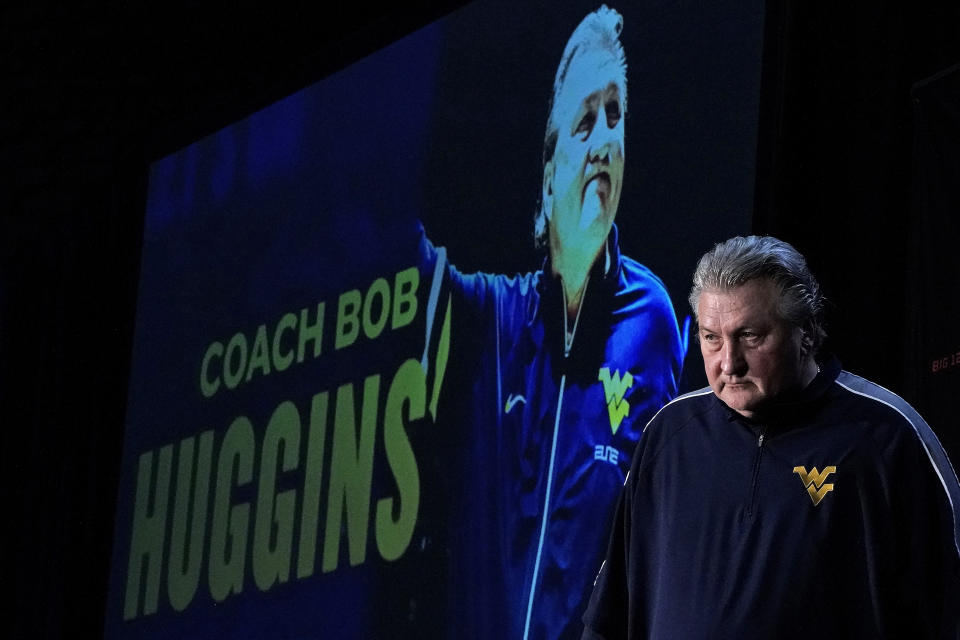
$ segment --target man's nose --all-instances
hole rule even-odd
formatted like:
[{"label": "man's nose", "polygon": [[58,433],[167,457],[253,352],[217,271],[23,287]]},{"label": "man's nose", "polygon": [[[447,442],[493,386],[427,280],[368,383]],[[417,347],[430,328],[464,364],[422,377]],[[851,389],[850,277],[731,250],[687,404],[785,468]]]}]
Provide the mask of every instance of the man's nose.
[{"label": "man's nose", "polygon": [[597,163],[605,165],[609,164],[610,160],[610,156],[615,142],[613,130],[605,125],[603,122],[599,122],[594,127],[590,135],[588,151],[588,159],[590,163]]},{"label": "man's nose", "polygon": [[745,371],[745,361],[741,350],[736,340],[725,340],[722,348],[721,355],[721,370],[724,375],[742,375]]},{"label": "man's nose", "polygon": [[589,162],[593,164],[600,164],[605,165],[609,164],[610,154],[610,146],[606,143],[602,143],[599,145],[591,146],[588,156]]}]

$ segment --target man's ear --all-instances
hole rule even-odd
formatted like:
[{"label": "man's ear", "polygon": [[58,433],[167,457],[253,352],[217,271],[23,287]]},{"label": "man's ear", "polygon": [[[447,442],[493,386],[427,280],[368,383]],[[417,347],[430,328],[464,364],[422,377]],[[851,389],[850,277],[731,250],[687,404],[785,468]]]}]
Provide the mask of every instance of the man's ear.
[{"label": "man's ear", "polygon": [[812,336],[813,328],[808,322],[804,327],[801,328],[801,352],[804,356],[812,354],[813,340]]},{"label": "man's ear", "polygon": [[552,159],[546,163],[544,167],[542,191],[542,209],[548,222],[552,215],[552,210],[553,190],[552,186],[554,170],[554,164]]}]

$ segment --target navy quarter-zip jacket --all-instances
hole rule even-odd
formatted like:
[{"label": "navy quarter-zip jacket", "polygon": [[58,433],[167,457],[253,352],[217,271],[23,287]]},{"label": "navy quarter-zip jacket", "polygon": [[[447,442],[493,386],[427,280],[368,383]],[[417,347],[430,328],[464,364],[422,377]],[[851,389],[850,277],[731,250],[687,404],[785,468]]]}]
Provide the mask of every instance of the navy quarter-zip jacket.
[{"label": "navy quarter-zip jacket", "polygon": [[727,407],[708,388],[679,397],[664,407],[645,427],[621,496],[608,550],[586,612],[584,638],[677,639],[770,638],[960,638],[960,518],[960,490],[955,473],[933,432],[912,408],[895,394],[845,371],[832,359],[804,391],[783,402],[760,422],[749,421]]}]

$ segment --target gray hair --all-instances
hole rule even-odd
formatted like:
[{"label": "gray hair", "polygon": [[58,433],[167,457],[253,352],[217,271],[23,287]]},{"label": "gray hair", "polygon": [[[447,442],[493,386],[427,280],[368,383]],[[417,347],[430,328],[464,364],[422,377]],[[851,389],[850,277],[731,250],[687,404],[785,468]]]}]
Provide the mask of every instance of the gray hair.
[{"label": "gray hair", "polygon": [[780,294],[778,313],[781,318],[804,331],[810,343],[812,353],[816,353],[826,337],[823,322],[824,299],[817,281],[809,270],[805,258],[790,244],[770,236],[733,237],[716,245],[701,258],[693,275],[693,285],[688,300],[698,321],[698,303],[703,290],[728,291],[755,279],[769,279],[778,287]]},{"label": "gray hair", "polygon": [[[619,38],[623,25],[623,19],[617,11],[602,4],[597,10],[587,15],[576,28],[567,43],[556,73],[548,114],[548,118],[543,149],[543,167],[552,159],[556,148],[559,132],[559,126],[555,119],[555,101],[565,81],[572,62],[577,55],[592,51],[607,52],[617,64],[622,75],[621,82],[623,90],[622,98],[625,116],[627,103],[626,62],[625,54]],[[534,221],[535,247],[540,248],[547,244],[547,215],[542,200],[538,206]]]}]

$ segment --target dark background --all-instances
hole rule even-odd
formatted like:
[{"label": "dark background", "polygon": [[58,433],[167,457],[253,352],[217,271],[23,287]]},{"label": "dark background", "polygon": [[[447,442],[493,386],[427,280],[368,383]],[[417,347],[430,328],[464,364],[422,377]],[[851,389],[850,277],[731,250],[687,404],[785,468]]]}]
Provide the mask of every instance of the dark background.
[{"label": "dark background", "polygon": [[[353,3],[325,15],[304,5],[251,10],[231,5],[13,2],[0,9],[0,390],[0,425],[8,566],[6,583],[14,592],[7,632],[16,637],[92,637],[101,633],[133,331],[148,163],[315,81],[464,4],[439,0],[381,6]],[[910,4],[895,1],[828,3],[804,1],[767,3],[753,231],[778,235],[805,253],[833,304],[830,316],[831,345],[848,369],[901,393],[925,414],[956,459],[960,448],[956,421],[960,371],[949,358],[960,352],[957,235],[960,97],[955,66],[960,60],[960,3]],[[933,373],[933,361],[949,363]],[[691,12],[707,3],[689,2]]]}]

